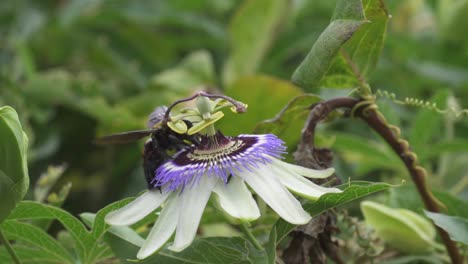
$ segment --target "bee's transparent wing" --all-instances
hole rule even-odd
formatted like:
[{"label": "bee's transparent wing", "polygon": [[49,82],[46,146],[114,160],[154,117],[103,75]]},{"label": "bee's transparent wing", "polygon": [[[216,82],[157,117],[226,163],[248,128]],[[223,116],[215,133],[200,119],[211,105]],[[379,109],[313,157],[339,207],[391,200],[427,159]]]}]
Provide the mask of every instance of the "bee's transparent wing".
[{"label": "bee's transparent wing", "polygon": [[156,129],[150,129],[146,130],[138,130],[119,133],[106,136],[99,138],[94,141],[94,143],[99,144],[122,144],[132,142],[140,139],[147,136],[156,131]]}]

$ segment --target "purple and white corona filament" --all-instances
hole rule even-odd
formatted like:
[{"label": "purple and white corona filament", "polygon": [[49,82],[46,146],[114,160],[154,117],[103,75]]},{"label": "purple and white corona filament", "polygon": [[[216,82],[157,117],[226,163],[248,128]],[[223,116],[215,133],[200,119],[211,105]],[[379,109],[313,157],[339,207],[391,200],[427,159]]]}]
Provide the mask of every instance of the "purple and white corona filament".
[{"label": "purple and white corona filament", "polygon": [[124,207],[107,215],[106,222],[112,225],[132,225],[165,203],[161,213],[137,256],[141,260],[158,250],[176,233],[174,243],[168,248],[174,251],[181,251],[191,244],[195,236],[202,214],[212,192],[214,192],[222,209],[233,217],[247,221],[255,220],[261,215],[255,200],[245,183],[285,220],[294,224],[305,224],[311,219],[310,215],[304,211],[300,203],[288,190],[305,197],[315,199],[326,193],[341,191],[336,188],[327,188],[316,185],[303,177],[318,178],[326,178],[333,173],[334,169],[314,170],[281,161],[281,155],[285,153],[285,146],[279,138],[272,134],[260,135],[240,135],[236,137],[226,137],[219,133],[212,136],[203,136],[200,145],[187,147],[174,155],[173,159],[167,162],[157,169],[153,183],[162,189],[148,191]]},{"label": "purple and white corona filament", "polygon": [[223,136],[219,131],[216,135],[203,137],[199,146],[195,147],[194,146],[188,147],[182,150],[174,156],[173,160],[167,162],[157,169],[153,183],[157,187],[167,186],[167,188],[172,191],[194,184],[203,176],[210,177],[217,177],[225,183],[227,183],[230,176],[240,174],[244,170],[250,170],[272,162],[272,158],[281,158],[281,155],[285,153],[286,148],[281,140],[274,135],[270,134],[262,135],[240,135],[234,138]]}]

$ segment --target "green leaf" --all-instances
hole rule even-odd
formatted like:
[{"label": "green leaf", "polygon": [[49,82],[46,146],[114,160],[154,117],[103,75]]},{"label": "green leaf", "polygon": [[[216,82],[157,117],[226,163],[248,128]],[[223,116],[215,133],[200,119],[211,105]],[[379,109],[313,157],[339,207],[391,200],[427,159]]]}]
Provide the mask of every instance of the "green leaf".
[{"label": "green leaf", "polygon": [[20,222],[13,220],[7,220],[1,224],[1,228],[9,240],[13,240],[20,241],[26,243],[31,247],[36,248],[50,255],[51,259],[55,259],[61,263],[75,263],[75,260],[73,258],[62,245],[44,231],[37,227],[30,224]]},{"label": "green leaf", "polygon": [[[130,227],[124,226],[110,226],[106,224],[104,220],[106,215],[112,211],[121,208],[134,198],[127,198],[108,205],[100,210],[96,214],[88,213],[83,213],[79,215],[87,225],[92,228],[91,234],[96,241],[101,241],[104,239],[117,257],[124,259],[135,257],[138,250],[144,242],[144,239]],[[96,259],[100,256],[105,253],[108,248],[104,248],[94,247],[91,256],[92,259]],[[150,216],[144,219],[150,218],[154,223],[154,218]],[[142,221],[146,224],[146,220]]]},{"label": "green leaf", "polygon": [[[434,110],[425,109],[421,109],[413,120],[409,137],[409,143],[414,152],[418,154],[420,153],[433,152],[432,147],[434,142],[436,138],[440,138],[441,134],[443,125],[443,116],[439,114],[435,114]],[[440,90],[428,101],[434,102],[441,108],[445,108],[448,96],[449,96],[450,92],[449,90]]]},{"label": "green leaf", "polygon": [[95,119],[110,132],[111,131],[123,131],[135,129],[140,129],[143,120],[139,120],[127,109],[123,107],[118,105],[114,107],[110,105],[104,97],[96,96],[98,97],[84,97],[80,100],[74,103],[73,108],[77,109],[81,112]]},{"label": "green leaf", "polygon": [[[145,240],[144,238],[143,238],[131,228],[130,227],[122,226],[112,226],[106,231],[128,242],[133,245],[140,247],[142,246]],[[90,216],[83,216],[83,218],[88,217]],[[93,218],[89,218],[90,220]]]},{"label": "green leaf", "polygon": [[147,119],[147,115],[152,112],[155,107],[159,105],[163,105],[178,98],[184,97],[192,93],[197,89],[202,89],[205,87],[210,87],[215,86],[216,80],[214,66],[211,55],[206,50],[201,50],[190,53],[185,57],[175,66],[159,72],[153,76],[150,81],[150,85],[146,91],[124,99],[119,102],[119,107],[128,110],[143,121],[140,123],[145,123]]},{"label": "green leaf", "polygon": [[[127,242],[131,244],[126,247],[133,245],[139,247],[141,247],[145,240],[135,232],[132,228],[125,226],[106,226],[106,229],[102,229],[102,231],[107,231],[106,233],[102,232],[99,236],[96,237],[97,232],[94,231],[98,229],[93,229],[93,233],[96,241],[107,241],[106,246],[94,247],[90,255],[92,259],[97,260],[101,259],[105,259],[109,257],[114,257],[119,255],[112,253],[113,248],[111,243],[109,243],[109,238],[115,238],[115,236],[120,237],[117,239]],[[80,216],[84,223],[92,228],[94,223],[96,223],[96,214],[90,213],[81,213]],[[136,251],[135,253],[125,258],[134,257],[136,253]]]},{"label": "green leaf", "polygon": [[122,207],[126,204],[130,202],[133,198],[128,198],[113,203],[99,210],[95,216],[94,223],[93,221],[92,227],[92,231],[93,237],[97,239],[101,237],[106,231],[106,229],[110,226],[106,224],[104,220],[106,215],[112,211],[113,211]]},{"label": "green leaf", "polygon": [[270,233],[269,239],[267,244],[265,248],[266,252],[268,256],[268,263],[273,264],[277,263],[276,262],[276,248],[277,234],[276,227],[274,226]]},{"label": "green leaf", "polygon": [[220,129],[227,135],[235,135],[252,132],[258,122],[272,118],[293,98],[302,94],[302,91],[291,83],[283,80],[268,76],[263,76],[258,75],[254,76],[240,78],[226,89],[225,94],[248,105],[247,113],[237,114],[231,113],[231,111],[226,111],[223,119],[218,122]]},{"label": "green leaf", "polygon": [[[312,216],[314,216],[341,205],[377,192],[388,189],[391,185],[384,183],[378,183],[359,181],[354,181],[337,187],[344,191],[341,193],[330,193],[323,195],[315,202],[308,202],[302,207]],[[277,243],[284,239],[286,235],[294,229],[295,225],[289,223],[281,219],[276,222],[275,227],[277,234]]]},{"label": "green leaf", "polygon": [[97,214],[87,213],[83,213],[79,215],[87,225],[92,228],[92,234],[95,239],[100,239],[105,233],[107,231],[129,242],[134,245],[141,246],[144,240],[143,238],[138,235],[135,231],[129,227],[121,226],[110,226],[106,224],[104,220],[106,215],[110,212],[114,210],[119,209],[132,200],[132,198],[127,198],[111,204],[99,210]]},{"label": "green leaf", "polygon": [[249,264],[253,263],[257,264],[268,264],[268,257],[265,251],[255,249],[251,243],[244,239],[239,237],[211,237],[205,238],[196,239],[189,248],[179,253],[170,251],[165,249],[155,255],[138,263],[154,263],[177,264],[189,263],[194,264],[219,263],[230,264]]},{"label": "green leaf", "polygon": [[[449,215],[458,216],[464,218],[468,218],[468,210],[465,209],[468,208],[468,202],[464,200],[462,200],[454,196],[448,192],[434,191],[433,193],[435,197],[445,205],[447,209],[447,214]],[[414,193],[418,192],[415,189]]]},{"label": "green leaf", "polygon": [[362,0],[362,4],[364,8],[365,18],[370,23],[366,23],[360,27],[346,44],[344,48],[354,65],[358,70],[361,76],[366,77],[375,67],[378,61],[382,49],[386,31],[387,24],[389,19],[389,15],[387,11],[383,0]]},{"label": "green leaf", "polygon": [[455,42],[466,41],[466,37],[461,33],[461,29],[468,26],[468,20],[466,14],[468,11],[468,0],[441,0],[438,4],[438,15],[440,28],[440,32],[445,39]]},{"label": "green leaf", "polygon": [[[136,256],[141,246],[139,246],[135,245],[128,241],[110,232],[109,232],[104,235],[104,240],[106,243],[111,249],[115,257],[121,260],[122,263],[128,263],[127,259],[128,260],[131,259],[135,259]],[[136,233],[135,231],[131,230],[132,232]]]},{"label": "green leaf", "polygon": [[293,82],[302,87],[308,91],[312,91],[315,86],[324,78],[330,68],[334,59],[343,45],[352,37],[353,33],[361,27],[366,21],[364,16],[364,12],[362,4],[360,0],[338,0],[336,6],[335,11],[331,22],[328,26],[322,33],[312,47],[306,57],[295,71],[292,77]]},{"label": "green leaf", "polygon": [[255,73],[275,38],[283,22],[289,13],[290,6],[290,2],[285,0],[245,0],[243,4],[237,11],[231,21],[228,29],[230,42],[231,52],[223,71],[223,79],[225,84],[229,84],[238,78],[243,76],[250,75]]},{"label": "green leaf", "polygon": [[449,216],[444,214],[425,211],[426,216],[430,218],[437,226],[445,230],[449,235],[452,240],[463,243],[463,244],[468,245],[468,219],[455,216]]},{"label": "green leaf", "polygon": [[93,239],[92,235],[88,232],[83,224],[69,213],[59,208],[39,203],[31,201],[23,201],[15,208],[8,218],[9,220],[50,219],[56,219],[69,231],[75,244],[78,258],[85,263],[89,260],[89,254],[96,245],[97,247],[97,242]]},{"label": "green leaf", "polygon": [[152,85],[170,90],[186,92],[192,91],[195,87],[215,85],[215,74],[214,67],[211,56],[207,51],[202,50],[200,51],[195,51],[184,58],[176,67],[162,71],[153,77],[151,81]]},{"label": "green leaf", "polygon": [[107,133],[111,132],[137,129],[141,129],[141,124],[146,121],[146,115],[139,120],[130,110],[119,104],[114,106],[107,99],[99,89],[90,92],[88,87],[100,87],[97,83],[92,82],[88,83],[74,76],[69,72],[62,70],[51,70],[37,76],[26,84],[25,93],[27,99],[46,106],[55,105],[64,106],[84,114],[98,121],[99,126],[107,129]]},{"label": "green leaf", "polygon": [[29,178],[27,164],[27,156],[28,139],[22,128],[18,116],[15,110],[8,106],[0,107],[0,195],[0,223],[9,215],[18,202],[22,200],[28,189],[29,183]]},{"label": "green leaf", "polygon": [[[63,260],[59,259],[45,251],[39,248],[22,245],[14,245],[13,248],[18,257],[23,264],[35,264],[39,263],[44,264],[64,264]],[[2,246],[0,249],[0,263],[13,263],[10,256],[6,249]],[[72,262],[75,263],[77,262]]]},{"label": "green leaf", "polygon": [[105,2],[101,0],[95,1],[84,0],[86,1],[72,1],[68,2],[63,6],[58,19],[62,26],[67,26],[75,22],[80,16],[84,16],[87,13],[92,12],[97,9]]},{"label": "green leaf", "polygon": [[408,209],[413,211],[417,211],[424,208],[421,198],[419,194],[414,185],[410,184],[405,184],[396,188],[392,188],[389,192],[388,205],[394,208],[403,208]]},{"label": "green leaf", "polygon": [[[135,257],[138,250],[144,242],[144,240],[133,228],[126,226],[110,226],[104,223],[104,219],[107,214],[108,213],[123,206],[132,200],[132,198],[127,198],[111,204],[99,210],[97,214],[89,213],[84,213],[80,214],[81,219],[92,229],[92,233],[95,239],[98,241],[104,240],[109,247],[108,249],[106,246],[105,250],[109,249],[113,251],[113,256],[119,258],[123,261]],[[101,254],[107,253],[100,248],[96,248],[93,253],[96,258]],[[151,222],[155,222],[153,218]]]},{"label": "green leaf", "polygon": [[437,157],[445,153],[455,153],[453,154],[465,152],[466,153],[468,149],[468,140],[461,138],[456,138],[452,140],[448,140],[431,144],[431,151],[425,151],[421,153],[418,153],[418,157],[420,158],[421,162],[426,161],[431,158]]},{"label": "green leaf", "polygon": [[365,79],[372,71],[376,65],[382,49],[389,15],[382,0],[338,0],[336,6],[335,11],[330,24],[322,33],[315,43],[307,56],[294,73],[292,77],[293,82],[310,92],[314,87],[347,88],[351,88],[355,87]]},{"label": "green leaf", "polygon": [[394,209],[381,204],[369,201],[365,201],[361,203],[361,209],[364,215],[366,222],[374,228],[379,236],[386,242],[393,247],[398,249],[403,252],[410,253],[423,253],[434,249],[436,232],[434,227],[428,220],[413,212],[405,209]]},{"label": "green leaf", "polygon": [[254,130],[254,133],[263,134],[268,133],[272,133],[288,141],[288,145],[291,145],[299,141],[300,137],[300,133],[298,133],[303,127],[306,120],[310,112],[310,106],[321,101],[321,98],[315,95],[309,94],[298,96],[289,101],[287,104],[274,118],[263,121],[257,124]]},{"label": "green leaf", "polygon": [[382,143],[359,136],[355,136],[350,134],[341,133],[337,133],[333,148],[337,150],[342,155],[347,162],[356,164],[358,174],[364,174],[372,170],[385,168],[391,170],[405,171],[404,165],[395,153],[391,150],[389,146],[384,143]]},{"label": "green leaf", "polygon": [[461,86],[468,82],[468,72],[465,68],[461,67],[453,66],[453,64],[448,65],[439,61],[425,60],[421,59],[410,59],[407,63],[407,67],[409,72],[411,72],[420,78],[428,80],[431,82],[436,82],[445,83],[454,87]]},{"label": "green leaf", "polygon": [[[69,181],[68,183],[62,186],[58,192],[58,193],[54,192],[50,194],[47,198],[47,204],[57,207],[61,207],[67,198],[70,192],[72,185]],[[32,221],[34,225],[43,229],[44,230],[48,230],[54,220],[52,219],[40,219],[38,220]]]},{"label": "green leaf", "polygon": [[346,60],[343,56],[344,52],[342,52],[335,57],[331,63],[327,72],[326,73],[316,86],[326,88],[343,88],[348,89],[354,87],[358,87],[360,84],[359,80],[349,65],[349,61]]}]

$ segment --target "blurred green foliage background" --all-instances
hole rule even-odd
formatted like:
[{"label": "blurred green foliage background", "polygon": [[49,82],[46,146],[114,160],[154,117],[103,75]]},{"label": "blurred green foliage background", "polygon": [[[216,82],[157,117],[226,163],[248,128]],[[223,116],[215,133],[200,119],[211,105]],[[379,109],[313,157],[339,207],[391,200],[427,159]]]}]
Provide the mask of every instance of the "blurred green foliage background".
[{"label": "blurred green foliage background", "polygon": [[[97,210],[112,201],[134,195],[145,188],[140,156],[143,142],[125,145],[103,147],[92,144],[95,138],[106,134],[145,128],[147,116],[155,107],[189,95],[206,86],[249,104],[249,111],[242,116],[227,115],[221,126],[225,134],[251,133],[259,121],[274,117],[291,99],[304,92],[289,81],[293,72],[307,54],[314,42],[329,23],[336,1],[267,1],[217,0],[184,1],[122,0],[6,0],[0,2],[0,105],[10,105],[16,109],[30,139],[29,167],[32,185],[52,165],[66,164],[66,169],[54,190],[72,182],[71,192],[63,207],[74,213]],[[389,22],[381,56],[376,68],[369,75],[369,82],[373,89],[394,93],[399,98],[412,97],[437,103],[440,108],[460,109],[468,106],[468,19],[468,0],[395,0],[385,2],[392,17]],[[378,102],[381,110],[392,124],[398,125],[429,174],[430,186],[446,194],[468,200],[468,120],[453,114],[438,114],[430,109],[397,105],[383,95]],[[343,179],[398,182],[409,178],[402,163],[386,144],[361,123],[349,120],[337,120],[321,127],[320,144],[332,147],[336,154],[335,166]],[[408,186],[406,193],[389,195],[394,206],[415,209],[421,206],[416,193]],[[350,94],[352,87],[335,89],[321,85],[308,92],[327,98]],[[293,148],[298,139],[305,115],[291,123],[290,130],[283,139]]]}]

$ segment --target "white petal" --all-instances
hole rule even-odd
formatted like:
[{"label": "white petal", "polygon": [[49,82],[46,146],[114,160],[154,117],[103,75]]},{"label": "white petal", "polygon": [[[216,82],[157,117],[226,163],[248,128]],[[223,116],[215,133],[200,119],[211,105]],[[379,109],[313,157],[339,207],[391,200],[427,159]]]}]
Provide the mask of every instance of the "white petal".
[{"label": "white petal", "polygon": [[259,168],[252,169],[252,172],[245,170],[239,173],[239,174],[269,206],[285,220],[293,224],[306,224],[312,217],[305,211],[303,209],[300,203],[280,182],[271,170],[267,169],[267,165]]},{"label": "white petal", "polygon": [[139,251],[137,255],[137,259],[143,259],[151,255],[162,247],[171,237],[175,230],[179,215],[178,204],[179,194],[173,193],[168,199],[162,210],[160,215],[148,236],[146,240]]},{"label": "white petal", "polygon": [[260,217],[260,212],[257,205],[255,200],[253,198],[251,192],[247,188],[242,178],[236,176],[232,176],[227,185],[223,182],[220,181],[215,187],[214,191],[218,196],[220,205],[223,209],[225,211],[233,217],[250,221],[254,220]]},{"label": "white petal", "polygon": [[276,164],[270,168],[281,182],[283,184],[289,189],[296,193],[297,193],[308,198],[313,198],[315,199],[326,193],[338,193],[342,191],[337,188],[329,188],[317,185],[309,180],[294,172],[285,170],[283,167],[277,167]]},{"label": "white petal", "polygon": [[167,196],[171,193],[158,190],[149,190],[128,204],[121,208],[106,215],[105,220],[106,224],[121,226],[134,224],[149,214],[161,205],[165,201]]},{"label": "white petal", "polygon": [[214,187],[219,180],[217,177],[208,177],[204,174],[196,185],[187,187],[180,195],[178,199],[180,199],[179,204],[179,217],[177,226],[175,239],[173,245],[169,247],[170,250],[175,251],[181,251],[190,245],[195,237],[201,218],[203,212],[205,208]]},{"label": "white petal", "polygon": [[310,178],[326,178],[330,176],[335,172],[334,168],[329,168],[322,170],[317,170],[308,168],[293,164],[287,163],[277,159],[273,159],[273,164],[284,168],[284,169],[292,171],[300,175]]}]

